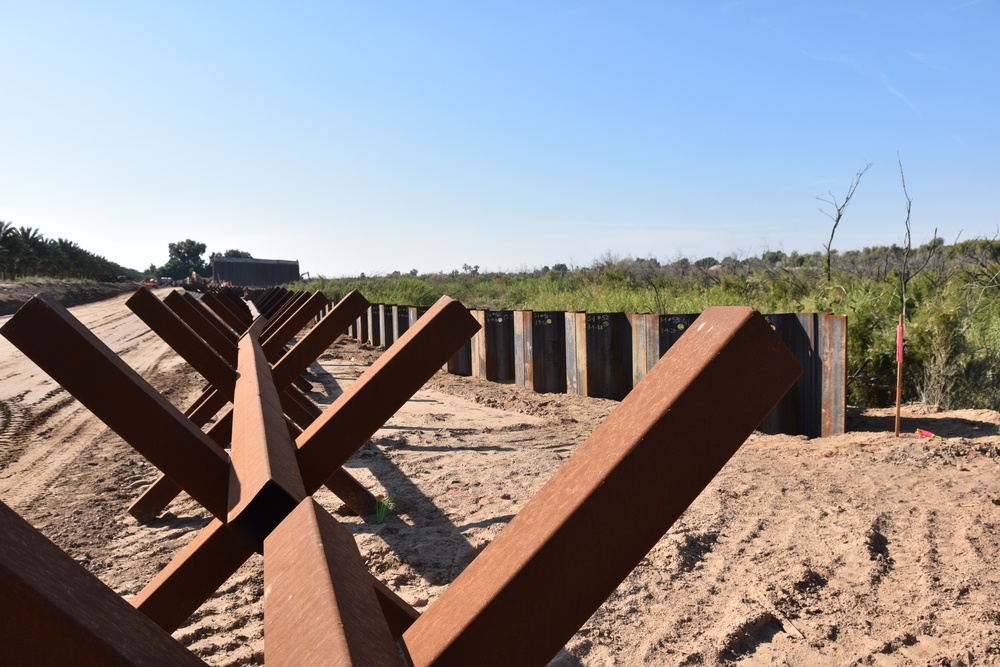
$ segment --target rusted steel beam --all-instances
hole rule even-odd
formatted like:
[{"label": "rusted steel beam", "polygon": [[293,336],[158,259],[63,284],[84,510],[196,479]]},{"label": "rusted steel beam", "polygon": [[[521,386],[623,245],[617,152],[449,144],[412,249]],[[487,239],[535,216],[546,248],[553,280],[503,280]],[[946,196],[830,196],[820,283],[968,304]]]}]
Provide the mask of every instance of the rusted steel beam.
[{"label": "rusted steel beam", "polygon": [[207,321],[215,327],[235,346],[238,340],[239,334],[217,314],[203,302],[203,298],[199,298],[188,292],[184,292],[181,296],[192,308],[203,315]]},{"label": "rusted steel beam", "polygon": [[295,297],[295,293],[283,288],[275,288],[269,296],[259,302],[255,301],[254,303],[258,308],[260,314],[270,319],[276,315],[280,309],[286,305],[289,301]]},{"label": "rusted steel beam", "polygon": [[282,319],[289,313],[297,309],[308,297],[308,293],[301,291],[296,291],[288,290],[287,293],[288,298],[284,299],[280,305],[269,315],[269,320]]},{"label": "rusted steel beam", "polygon": [[258,550],[262,549],[264,539],[293,508],[306,497],[297,465],[295,444],[289,434],[278,393],[271,377],[271,370],[252,328],[239,342],[239,379],[236,384],[233,414],[233,433],[231,453],[232,470],[230,476],[228,522],[233,531]]},{"label": "rusted steel beam", "polygon": [[301,428],[305,428],[321,415],[322,411],[313,403],[307,398],[294,386],[289,386],[280,392],[279,396],[283,410],[288,417]]},{"label": "rusted steel beam", "polygon": [[190,413],[189,417],[194,424],[199,427],[203,426],[224,407],[229,401],[225,393],[213,388],[212,392]]},{"label": "rusted steel beam", "polygon": [[229,459],[226,452],[195,426],[61,305],[44,295],[37,295],[27,302],[0,330],[4,336],[155,466],[180,485],[213,515],[225,517],[228,510],[227,494],[229,471]]},{"label": "rusted steel beam", "polygon": [[308,296],[305,292],[290,292],[288,299],[284,301],[281,305],[267,316],[269,324],[265,332],[259,337],[263,340],[270,336],[273,331],[278,327],[302,305]]},{"label": "rusted steel beam", "polygon": [[699,494],[796,379],[802,369],[760,315],[748,308],[710,308],[506,527],[402,636],[414,665],[545,665],[625,578]]},{"label": "rusted steel beam", "polygon": [[215,519],[188,543],[154,579],[130,601],[133,606],[142,612],[163,629],[172,633],[195,611],[252,555],[253,551],[229,526]]},{"label": "rusted steel beam", "polygon": [[361,315],[370,305],[366,298],[357,291],[351,291],[317,324],[275,363],[272,372],[276,386],[281,389],[287,386],[324,352],[343,332],[351,321]]},{"label": "rusted steel beam", "polygon": [[264,606],[265,660],[269,667],[308,667],[314,665],[403,665],[402,660],[382,612],[367,569],[352,535],[311,498],[305,498],[264,541]]},{"label": "rusted steel beam", "polygon": [[231,305],[221,298],[210,292],[206,292],[202,297],[201,301],[204,305],[212,310],[219,318],[225,322],[238,334],[242,334],[249,325],[252,319],[249,315],[238,311]]},{"label": "rusted steel beam", "polygon": [[0,628],[0,655],[5,665],[201,665],[205,664],[147,618],[130,607],[124,600],[5,505],[0,504],[0,600],[4,615]]},{"label": "rusted steel beam", "polygon": [[[351,291],[280,360],[271,371],[275,386],[280,390],[287,389],[294,378],[302,372],[339,336],[344,324],[367,308],[368,302],[358,291]],[[162,474],[129,508],[129,513],[142,523],[157,517],[181,491],[181,487]],[[374,513],[376,500],[372,493],[352,477],[346,470],[340,469],[331,476],[326,485],[331,491],[360,516],[367,517]],[[232,411],[227,411],[207,433],[215,441],[227,445],[231,440]],[[200,427],[225,405],[226,400],[216,393],[215,400],[222,402],[218,406],[214,403],[208,405],[204,415],[197,413],[191,419],[204,417],[204,421],[195,421]],[[317,416],[315,406],[310,403],[314,409],[302,414],[303,405],[295,413],[302,428],[307,427]]]},{"label": "rusted steel beam", "polygon": [[227,327],[228,336],[221,327],[209,320],[205,313],[192,304],[177,292],[173,290],[164,299],[164,304],[169,308],[231,366],[235,368],[237,361],[237,339]]},{"label": "rusted steel beam", "polygon": [[262,345],[266,358],[272,362],[277,360],[285,347],[302,329],[308,323],[313,320],[317,312],[321,311],[329,302],[325,295],[320,292],[315,292],[305,299],[293,312],[289,312],[285,318],[266,329],[262,336]]},{"label": "rusted steel beam", "polygon": [[340,499],[348,507],[362,518],[370,518],[376,513],[377,505],[377,500],[370,490],[355,479],[345,468],[341,467],[326,480],[325,486]]},{"label": "rusted steel beam", "polygon": [[478,324],[460,302],[443,296],[430,311],[360,377],[315,421],[297,439],[299,465],[307,493],[311,494],[384,424],[469,338],[478,328]]},{"label": "rusted steel beam", "polygon": [[[150,521],[160,514],[167,506],[183,489],[175,482],[161,473],[158,477],[128,508],[128,512],[140,522],[144,523]],[[215,423],[209,428],[206,434],[221,447],[228,447],[232,439],[232,411],[229,410]]]},{"label": "rusted steel beam", "polygon": [[241,317],[248,321],[253,319],[246,301],[241,296],[240,291],[234,288],[224,288],[215,292],[218,296],[226,301],[230,306],[234,310],[241,315]]},{"label": "rusted steel beam", "polygon": [[165,341],[178,354],[228,398],[232,399],[232,390],[236,380],[236,372],[230,364],[214,350],[170,309],[147,288],[141,287],[126,301],[126,305],[145,323]]}]

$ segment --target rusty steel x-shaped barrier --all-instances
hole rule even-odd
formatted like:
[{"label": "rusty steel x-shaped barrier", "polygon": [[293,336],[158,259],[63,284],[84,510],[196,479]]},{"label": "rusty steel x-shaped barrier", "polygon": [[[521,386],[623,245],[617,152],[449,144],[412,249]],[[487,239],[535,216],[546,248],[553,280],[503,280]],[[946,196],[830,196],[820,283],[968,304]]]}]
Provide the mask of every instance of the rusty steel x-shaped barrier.
[{"label": "rusty steel x-shaped barrier", "polygon": [[[456,301],[442,301],[296,439],[289,434],[278,396],[278,383],[255,335],[244,335],[239,344],[231,457],[147,387],[64,310],[43,298],[31,301],[1,330],[29,355],[72,339],[76,355],[92,347],[74,370],[115,367],[113,386],[136,384],[128,397],[146,413],[145,422],[186,436],[168,455],[158,451],[164,444],[152,433],[133,444],[127,424],[113,428],[217,517],[132,603],[162,627],[171,631],[253,552],[263,547],[265,576],[265,661],[271,665],[325,664],[339,658],[346,664],[401,664],[399,650],[415,665],[545,664],[600,605],[698,495],[796,379],[799,365],[760,315],[747,308],[709,308],[677,344],[479,556],[420,617],[367,571],[351,535],[309,496],[337,468],[476,330],[470,316]],[[206,467],[197,472],[177,463],[196,459]],[[27,328],[36,331],[39,348],[24,339]],[[37,615],[23,625],[39,634]],[[0,553],[4,579],[11,577],[4,554]]]},{"label": "rusty steel x-shaped barrier", "polygon": [[[162,302],[143,287],[127,301],[127,306],[208,381],[209,385],[184,413],[200,428],[223,406],[232,399],[236,374],[237,334],[217,320],[214,327],[195,297],[186,298],[173,291]],[[290,356],[286,346],[305,324],[330,303],[322,294],[316,293],[305,298],[289,299],[296,306],[275,314],[262,330],[253,334],[260,339],[265,356],[275,367],[281,405],[290,420],[289,428],[299,432],[320,416],[320,410],[292,384],[369,304],[358,292],[352,291],[295,345],[295,355]],[[366,516],[375,512],[376,498],[345,470],[339,469],[325,485],[359,515]],[[182,489],[162,474],[128,509],[140,521],[147,521],[159,514]],[[208,431],[208,435],[224,446],[228,446],[232,427],[231,411],[225,413]]]}]

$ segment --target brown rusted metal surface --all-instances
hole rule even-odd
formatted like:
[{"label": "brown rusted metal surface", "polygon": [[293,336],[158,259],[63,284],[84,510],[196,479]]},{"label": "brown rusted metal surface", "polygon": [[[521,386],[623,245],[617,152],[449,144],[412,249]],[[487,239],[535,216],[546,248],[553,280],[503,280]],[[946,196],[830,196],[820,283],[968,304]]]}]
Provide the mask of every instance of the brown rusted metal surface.
[{"label": "brown rusted metal surface", "polygon": [[573,312],[564,313],[565,321],[566,375],[567,393],[582,395],[586,395],[587,379],[586,343],[585,324],[585,313]]},{"label": "brown rusted metal surface", "polygon": [[[402,636],[415,665],[545,665],[649,551],[733,454],[800,374],[799,365],[761,316],[747,308],[710,308],[512,521]],[[726,405],[726,414],[720,419],[717,406]]]},{"label": "brown rusted metal surface", "polygon": [[231,308],[241,315],[241,318],[247,321],[253,319],[248,306],[242,297],[239,290],[234,288],[224,288],[213,292],[229,304]]},{"label": "brown rusted metal surface", "polygon": [[420,617],[420,613],[412,607],[388,587],[373,575],[371,580],[377,596],[385,619],[394,638],[400,638],[405,631]]},{"label": "brown rusted metal surface", "polygon": [[262,549],[264,537],[306,496],[298,469],[294,443],[288,431],[277,391],[271,377],[271,369],[255,336],[248,334],[239,341],[239,379],[236,384],[233,420],[228,522],[233,531],[256,549]]},{"label": "brown rusted metal surface", "polygon": [[146,288],[142,286],[127,300],[126,305],[176,352],[212,384],[231,399],[236,379],[236,373],[232,365],[215,351],[168,307]]},{"label": "brown rusted metal surface", "polygon": [[209,291],[202,296],[201,303],[213,311],[216,315],[233,329],[238,334],[244,332],[252,320],[249,314],[237,311],[235,307],[228,303],[228,299],[225,300]]},{"label": "brown rusted metal surface", "polygon": [[384,618],[367,569],[352,535],[311,498],[306,498],[264,541],[264,607],[265,661],[268,667],[305,667],[325,665],[403,665],[398,650]]},{"label": "brown rusted metal surface", "polygon": [[320,292],[315,292],[309,296],[292,312],[273,325],[269,325],[262,336],[262,345],[266,358],[273,363],[281,355],[284,348],[330,301]]},{"label": "brown rusted metal surface", "polygon": [[130,601],[132,606],[140,610],[155,623],[168,632],[174,632],[193,613],[253,554],[253,550],[225,524],[216,518],[188,543],[154,579]]},{"label": "brown rusted metal surface", "polygon": [[203,309],[199,309],[186,299],[178,292],[172,291],[164,299],[164,304],[168,307],[231,366],[235,368],[237,361],[237,337],[227,328],[228,336],[221,327],[209,320]]},{"label": "brown rusted metal surface", "polygon": [[201,299],[188,291],[181,294],[186,303],[204,316],[206,320],[215,327],[235,346],[238,338],[238,333],[217,314],[203,302],[203,295]]},{"label": "brown rusted metal surface", "polygon": [[[285,388],[336,339],[344,324],[367,307],[368,301],[356,290],[347,295],[305,336],[273,367],[272,374],[276,387]],[[162,475],[129,507],[129,513],[142,522],[155,518],[183,490],[175,483]],[[332,476],[327,487],[361,517],[373,514],[376,500],[369,490],[355,480],[345,471],[341,469]],[[228,445],[231,439],[232,412],[228,411],[209,429],[208,434],[214,441]],[[318,416],[319,410],[302,396],[294,413],[303,429]],[[195,421],[200,426],[225,405],[225,399],[216,394],[216,401],[221,400],[221,404],[213,403],[207,415],[194,415],[191,419],[204,416],[204,421]]]},{"label": "brown rusted metal surface", "polygon": [[336,470],[326,481],[325,486],[339,498],[359,516],[365,518],[373,516],[376,512],[377,500],[371,492],[342,467]]},{"label": "brown rusted metal surface", "polygon": [[39,294],[27,302],[0,330],[4,336],[155,466],[178,484],[215,516],[225,517],[228,510],[227,494],[229,471],[228,455],[220,447],[201,431],[57,302]]},{"label": "brown rusted metal surface", "polygon": [[822,364],[821,437],[846,433],[847,382],[847,317],[830,314],[821,314],[820,355]]},{"label": "brown rusted metal surface", "polygon": [[294,386],[289,386],[280,392],[279,397],[283,411],[289,418],[301,428],[305,428],[323,413],[312,401],[306,397]]},{"label": "brown rusted metal surface", "polygon": [[289,298],[282,303],[282,305],[268,315],[269,324],[265,334],[261,334],[260,338],[264,340],[301,306],[309,296],[306,292],[289,292]]},{"label": "brown rusted metal surface", "polygon": [[201,661],[66,554],[5,505],[0,503],[0,605],[4,617],[0,625],[0,662],[11,665],[205,665]]},{"label": "brown rusted metal surface", "polygon": [[468,339],[478,328],[478,324],[460,302],[443,296],[435,306],[410,329],[335,401],[297,440],[299,465],[307,493],[312,493],[386,422]]}]

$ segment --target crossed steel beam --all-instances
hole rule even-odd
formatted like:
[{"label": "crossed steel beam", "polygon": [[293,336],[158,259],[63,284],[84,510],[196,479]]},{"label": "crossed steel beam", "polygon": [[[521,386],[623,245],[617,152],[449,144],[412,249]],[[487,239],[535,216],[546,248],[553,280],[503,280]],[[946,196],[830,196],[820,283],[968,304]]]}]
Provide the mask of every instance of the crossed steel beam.
[{"label": "crossed steel beam", "polygon": [[[267,503],[258,504],[235,528],[229,524],[231,477],[239,478],[227,452],[177,410],[58,303],[41,294],[28,302],[3,326],[0,332],[170,479],[216,517],[131,603],[168,631],[173,631],[192,613],[255,551],[262,549],[262,536],[253,537],[241,526],[259,521],[268,526],[276,522]],[[307,495],[314,493],[461,347],[479,326],[462,304],[444,296],[420,321],[296,438],[296,459]],[[370,577],[385,611],[399,632],[415,618],[416,612],[374,577]],[[298,361],[311,355],[300,350],[308,335],[281,358],[270,372],[276,386],[286,383],[300,372]],[[255,342],[259,331],[250,330],[244,337]],[[98,376],[102,380],[100,388],[92,380]]]},{"label": "crossed steel beam", "polygon": [[[184,413],[200,428],[223,406],[231,401],[235,384],[238,335],[230,329],[214,325],[197,299],[184,297],[173,291],[162,301],[143,287],[127,301],[126,305],[210,383],[203,393]],[[312,423],[321,411],[292,384],[369,304],[358,292],[352,291],[295,345],[296,354],[286,359],[288,342],[329,302],[320,292],[297,300],[296,307],[277,314],[269,321],[257,319],[266,325],[254,330],[254,336],[260,339],[266,358],[273,363],[279,378],[279,400],[291,423],[288,427],[299,431]],[[129,512],[142,522],[155,518],[182,489],[162,475],[129,507]],[[326,485],[359,515],[366,516],[375,512],[376,498],[346,471],[341,469],[331,476]],[[231,412],[226,412],[208,431],[209,436],[224,446],[228,446],[232,423]]]},{"label": "crossed steel beam", "polygon": [[[391,404],[406,400],[408,386],[387,397],[409,368],[416,375],[433,373],[454,346],[475,331],[467,312],[443,315],[457,301],[437,305],[294,442],[287,431],[271,370],[254,335],[240,340],[231,467],[224,517],[218,516],[132,603],[164,628],[182,614],[177,590],[208,581],[189,603],[231,572],[263,542],[265,577],[265,659],[270,666],[326,664],[336,656],[348,664],[399,664],[396,645],[405,651],[412,666],[542,664],[548,662],[626,576],[705,487],[796,379],[802,369],[760,315],[747,308],[710,308],[498,536],[420,617],[373,580],[349,534],[310,498],[326,472],[343,463],[370,427],[357,424],[369,417],[358,411],[371,406],[384,421],[395,411]],[[463,332],[433,354],[406,354],[432,328],[439,335],[456,326]],[[202,568],[199,578],[183,570]],[[41,313],[56,310],[43,302]]]}]

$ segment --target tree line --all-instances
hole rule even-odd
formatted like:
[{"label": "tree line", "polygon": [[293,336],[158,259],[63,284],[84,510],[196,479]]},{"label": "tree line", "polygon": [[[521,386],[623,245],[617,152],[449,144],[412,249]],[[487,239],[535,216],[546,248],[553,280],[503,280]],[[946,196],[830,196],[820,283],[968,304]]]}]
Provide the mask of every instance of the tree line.
[{"label": "tree line", "polygon": [[16,227],[11,223],[0,220],[0,279],[9,280],[34,276],[41,276],[62,279],[116,280],[120,277],[127,279],[137,279],[141,276],[138,271],[119,265],[80,247],[77,243],[63,238],[48,239],[38,229],[24,226]]}]

